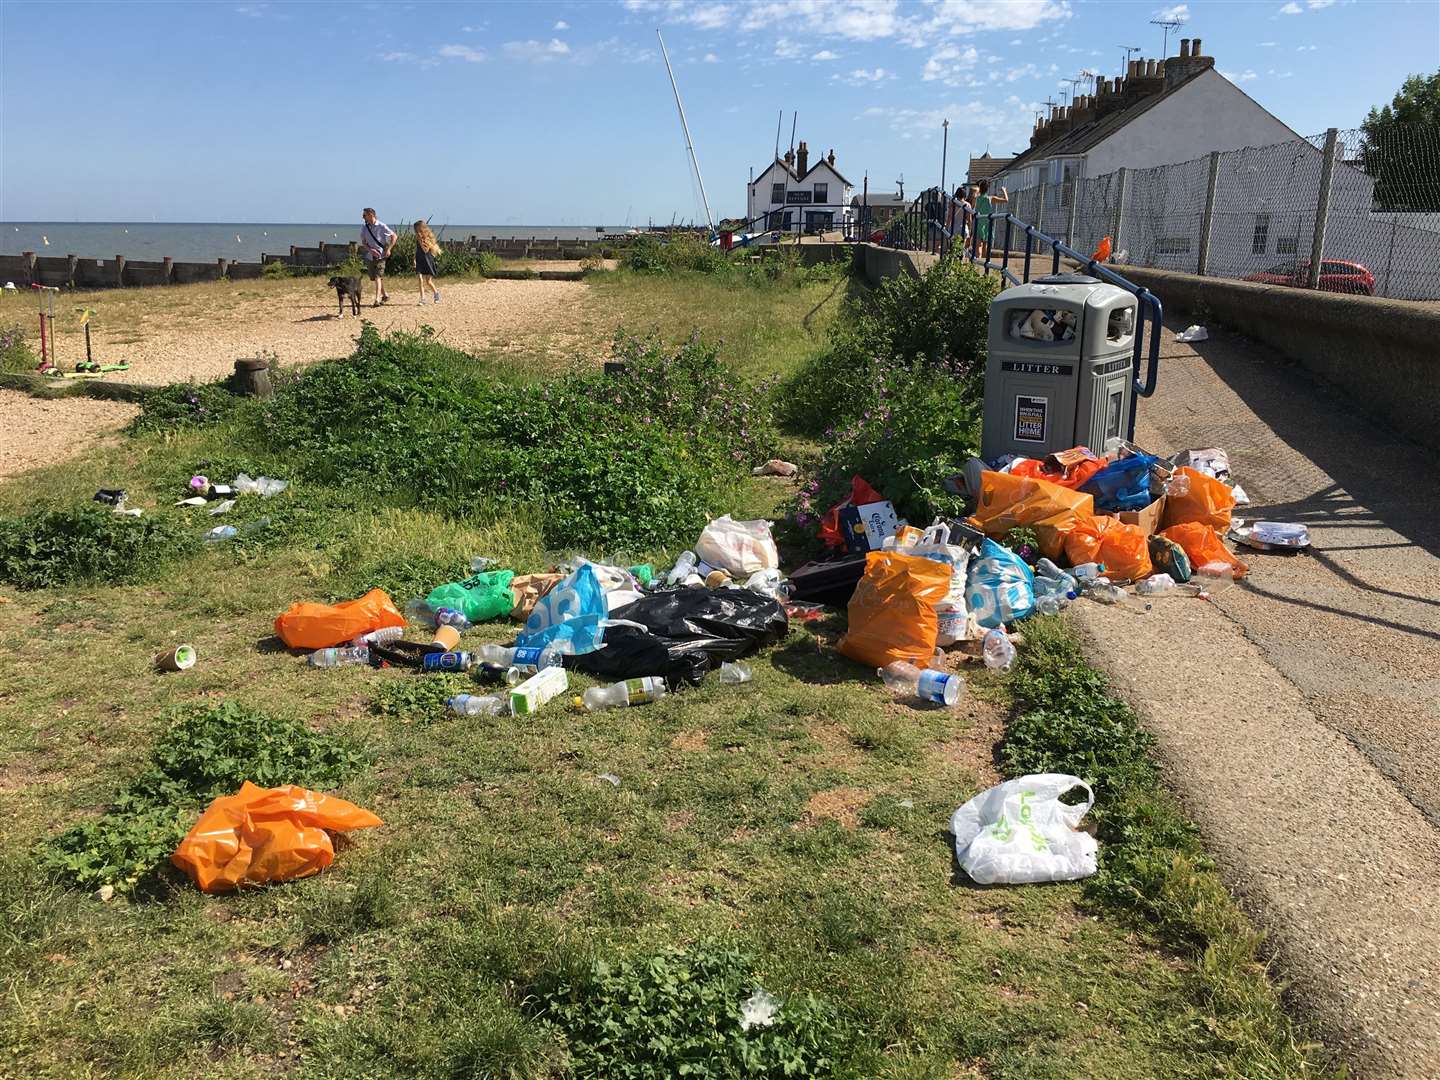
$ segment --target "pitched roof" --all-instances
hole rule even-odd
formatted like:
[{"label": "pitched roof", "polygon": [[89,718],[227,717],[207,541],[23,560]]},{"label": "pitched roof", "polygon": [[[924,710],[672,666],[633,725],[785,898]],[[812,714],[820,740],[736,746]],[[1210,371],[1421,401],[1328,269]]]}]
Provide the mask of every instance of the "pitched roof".
[{"label": "pitched roof", "polygon": [[[892,193],[870,192],[867,197],[868,205],[873,206],[901,206],[909,204],[914,198]],[[862,205],[862,195],[855,195],[852,199],[852,205]]]},{"label": "pitched roof", "polygon": [[846,186],[853,187],[850,181],[841,174],[835,166],[830,164],[827,159],[822,157],[812,165],[800,179],[804,179],[816,170],[822,166],[827,168]]},{"label": "pitched roof", "polygon": [[1143,96],[1103,116],[1096,118],[1049,141],[1024,151],[1005,166],[1006,172],[1022,167],[1035,161],[1060,156],[1071,156],[1083,154],[1207,72],[1214,68],[1207,66],[1197,69],[1182,80],[1173,85]]}]

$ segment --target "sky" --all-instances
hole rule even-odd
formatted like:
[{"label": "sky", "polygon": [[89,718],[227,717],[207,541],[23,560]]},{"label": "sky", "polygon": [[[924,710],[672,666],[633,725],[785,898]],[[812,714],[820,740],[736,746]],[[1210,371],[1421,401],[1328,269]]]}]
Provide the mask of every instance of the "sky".
[{"label": "sky", "polygon": [[3,0],[0,4],[0,220],[327,222],[354,220],[360,206],[374,205],[384,217],[470,224],[642,224],[704,218],[655,34],[665,35],[715,216],[741,215],[749,172],[770,163],[780,111],[782,148],[790,143],[792,112],[813,156],[835,149],[839,171],[859,190],[867,173],[872,191],[917,190],[940,180],[943,120],[949,119],[947,180],[962,177],[969,154],[1023,150],[1043,101],[1063,102],[1082,71],[1114,76],[1129,45],[1146,58],[1162,56],[1160,18],[1182,18],[1186,25],[1168,38],[1174,56],[1180,36],[1199,36],[1220,70],[1302,136],[1358,125],[1371,106],[1388,102],[1406,75],[1440,69],[1440,1],[1278,0],[1165,4],[1095,0],[606,0],[510,3],[343,2],[68,3]]}]

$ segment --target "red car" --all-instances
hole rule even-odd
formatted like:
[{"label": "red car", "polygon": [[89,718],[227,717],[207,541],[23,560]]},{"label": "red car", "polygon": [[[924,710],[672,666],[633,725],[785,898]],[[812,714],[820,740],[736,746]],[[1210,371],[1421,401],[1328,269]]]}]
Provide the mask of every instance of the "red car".
[{"label": "red car", "polygon": [[[1372,272],[1360,263],[1335,260],[1322,260],[1318,289],[1322,291],[1373,296],[1375,291],[1375,278]],[[1308,287],[1309,263],[1293,260],[1247,276],[1242,280],[1259,283],[1304,288]]]}]

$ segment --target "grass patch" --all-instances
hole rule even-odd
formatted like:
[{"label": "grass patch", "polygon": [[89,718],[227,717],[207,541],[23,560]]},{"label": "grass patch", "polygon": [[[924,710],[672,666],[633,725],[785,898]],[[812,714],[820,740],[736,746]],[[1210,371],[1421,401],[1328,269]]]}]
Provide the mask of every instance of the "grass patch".
[{"label": "grass patch", "polygon": [[155,517],[131,518],[91,504],[63,509],[41,509],[16,517],[0,516],[0,580],[29,590],[82,582],[122,583],[152,577],[162,566],[198,549],[198,538],[184,531],[174,518]]},{"label": "grass patch", "polygon": [[1213,1009],[1212,1035],[1228,1059],[1227,1076],[1340,1076],[1317,1045],[1303,1043],[1268,977],[1260,952],[1263,938],[1237,908],[1202,849],[1196,829],[1161,786],[1151,754],[1154,744],[1129,706],[1112,693],[1105,678],[1086,662],[1077,640],[1060,619],[1035,618],[1026,622],[1026,645],[1011,683],[1016,705],[1000,751],[1008,774],[1059,772],[1080,776],[1092,785],[1096,799],[1093,814],[1101,843],[1099,873],[1086,884],[1086,898],[1100,911],[1139,917],[1156,929],[1162,940],[1196,960],[1194,975]]}]

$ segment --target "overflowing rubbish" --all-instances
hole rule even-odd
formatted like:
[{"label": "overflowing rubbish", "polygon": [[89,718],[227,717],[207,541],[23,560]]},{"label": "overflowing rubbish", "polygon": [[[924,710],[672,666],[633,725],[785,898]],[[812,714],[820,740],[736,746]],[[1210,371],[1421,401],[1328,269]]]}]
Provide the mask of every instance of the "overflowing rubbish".
[{"label": "overflowing rubbish", "polygon": [[308,659],[309,666],[317,668],[330,668],[369,665],[371,658],[370,646],[331,647],[319,649],[311,653]]},{"label": "overflowing rubbish", "polygon": [[592,712],[615,708],[621,708],[654,702],[665,696],[668,690],[662,677],[647,676],[625,680],[608,686],[598,686],[587,689],[580,699],[585,709]]},{"label": "overflowing rubbish", "polygon": [[1231,489],[1223,482],[1187,466],[1182,466],[1176,470],[1168,485],[1162,529],[1181,524],[1200,523],[1222,531],[1230,528],[1235,499]]},{"label": "overflowing rubbish", "polygon": [[172,863],[191,877],[203,893],[231,892],[241,885],[287,881],[316,873],[332,864],[335,851],[330,835],[383,825],[379,817],[345,800],[293,785],[264,789],[246,780],[236,794],[214,799],[172,854]]},{"label": "overflowing rubbish", "polygon": [[728,685],[738,685],[748,683],[753,680],[753,672],[751,667],[747,664],[735,662],[726,662],[719,668],[718,677],[721,684]]},{"label": "overflowing rubbish", "polygon": [[1016,657],[1016,649],[1003,629],[992,629],[986,632],[982,640],[982,655],[985,666],[992,671],[1008,672],[1013,665]]},{"label": "overflowing rubbish", "polygon": [[848,604],[849,626],[837,649],[844,655],[869,667],[883,667],[896,661],[920,662],[934,654],[938,636],[937,604],[950,593],[951,568],[930,558],[880,550],[866,555],[866,570]]},{"label": "overflowing rubbish", "polygon": [[769,475],[785,477],[793,476],[799,470],[795,464],[779,459],[769,459],[763,465],[755,467],[751,470],[753,476],[764,476]]},{"label": "overflowing rubbish", "polygon": [[456,625],[442,624],[435,629],[431,644],[441,652],[452,651],[458,648],[461,638],[461,631]]},{"label": "overflowing rubbish", "polygon": [[516,598],[510,585],[515,575],[511,570],[478,573],[461,581],[444,584],[432,590],[425,598],[425,603],[435,610],[452,609],[460,611],[470,623],[477,624],[507,616],[516,605]]},{"label": "overflowing rubbish", "polygon": [[382,627],[405,627],[405,619],[383,590],[374,589],[357,599],[333,605],[314,603],[296,603],[275,619],[274,628],[276,634],[289,648],[311,650],[340,645]]},{"label": "overflowing rubbish", "polygon": [[1263,521],[1258,521],[1250,525],[1233,526],[1229,535],[1238,542],[1262,551],[1285,550],[1298,550],[1306,548],[1310,545],[1308,529],[1305,525]]},{"label": "overflowing rubbish", "polygon": [[1208,341],[1208,331],[1206,327],[1196,324],[1192,324],[1182,331],[1176,333],[1176,341],[1187,343]]},{"label": "overflowing rubbish", "polygon": [[[883,535],[872,544],[870,535],[855,532],[855,525],[866,517],[867,512],[879,514],[887,520],[894,517],[893,506],[863,478],[857,475],[851,478],[851,494],[823,514],[818,532],[818,539],[829,548],[843,549],[852,555],[883,547]],[[856,535],[863,536],[863,544],[856,546]]]},{"label": "overflowing rubbish", "polygon": [[289,482],[265,476],[253,478],[242,472],[233,481],[231,486],[235,494],[244,495],[257,495],[263,498],[269,498],[279,494],[287,489]]},{"label": "overflowing rubbish", "polygon": [[924,531],[909,529],[906,536],[898,535],[887,539],[888,550],[896,550],[908,555],[921,556],[944,564],[950,568],[950,583],[947,595],[935,604],[937,623],[937,643],[942,646],[954,644],[964,638],[968,615],[966,595],[970,549],[960,544],[951,543],[951,527],[940,521]]},{"label": "overflowing rubbish", "polygon": [[[1076,880],[1095,874],[1097,867],[1098,842],[1078,827],[1094,802],[1093,790],[1079,777],[1061,774],[1034,774],[1007,781],[976,796],[955,811],[950,824],[958,863],[977,884],[1019,884]],[[1060,797],[1077,788],[1085,790],[1085,802],[1073,805],[1062,802]]]},{"label": "overflowing rubbish", "polygon": [[970,611],[980,626],[990,629],[1024,618],[1033,611],[1035,603],[1034,572],[1012,551],[988,538],[983,540],[977,557],[971,561],[967,589],[967,601]]},{"label": "overflowing rubbish", "polygon": [[235,507],[237,500],[232,498],[218,503],[208,511],[211,516],[219,516],[227,513]]},{"label": "overflowing rubbish", "polygon": [[509,698],[511,712],[517,716],[530,715],[539,711],[542,706],[568,690],[569,684],[565,669],[559,666],[552,666],[541,670],[516,686],[510,687]]},{"label": "overflowing rubbish", "polygon": [[1247,565],[1226,548],[1215,528],[1207,524],[1192,522],[1172,526],[1159,534],[1164,538],[1172,541],[1182,548],[1192,568],[1218,563],[1227,565],[1236,571],[1236,576],[1243,577],[1248,571]]},{"label": "overflowing rubbish", "polygon": [[157,669],[164,672],[176,672],[188,670],[195,665],[198,655],[193,645],[182,644],[161,652],[154,657],[154,664]]},{"label": "overflowing rubbish", "polygon": [[779,568],[779,555],[767,521],[736,521],[726,514],[706,525],[693,549],[697,558],[715,569],[724,570],[732,575],[747,576],[759,571]]},{"label": "overflowing rubbish", "polygon": [[478,695],[465,693],[448,698],[446,704],[450,712],[463,716],[498,716],[508,713],[510,706],[508,697],[496,695]]},{"label": "overflowing rubbish", "polygon": [[964,679],[959,675],[931,668],[921,668],[910,662],[899,660],[890,663],[878,669],[877,673],[887,688],[897,695],[913,697],[926,702],[954,707],[963,691]]}]

